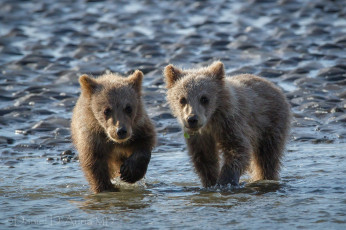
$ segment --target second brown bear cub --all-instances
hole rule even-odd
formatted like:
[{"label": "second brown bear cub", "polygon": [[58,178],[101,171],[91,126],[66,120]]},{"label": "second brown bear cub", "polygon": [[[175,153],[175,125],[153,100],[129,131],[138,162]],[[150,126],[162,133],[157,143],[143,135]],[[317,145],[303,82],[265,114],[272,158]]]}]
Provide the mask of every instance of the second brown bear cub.
[{"label": "second brown bear cub", "polygon": [[[239,75],[231,77],[225,77],[223,62],[215,62],[210,67],[190,70],[182,70],[168,64],[164,72],[168,91],[167,96],[171,109],[184,128],[188,149],[196,170],[202,181],[204,187],[217,185],[238,185],[240,176],[249,169],[252,174],[252,180],[274,180],[278,178],[285,143],[287,139],[290,125],[290,107],[280,89],[270,82],[262,78],[248,74]],[[223,153],[223,164],[220,170],[219,152]]]},{"label": "second brown bear cub", "polygon": [[116,190],[110,179],[120,175],[121,179],[132,184],[144,177],[151,157],[151,152],[155,142],[155,129],[145,110],[144,110],[141,98],[141,87],[143,75],[142,71],[135,71],[132,75],[126,78],[113,74],[107,74],[95,79],[84,75],[79,78],[82,91],[74,109],[71,125],[72,139],[79,153],[80,163],[93,192],[112,191]]}]

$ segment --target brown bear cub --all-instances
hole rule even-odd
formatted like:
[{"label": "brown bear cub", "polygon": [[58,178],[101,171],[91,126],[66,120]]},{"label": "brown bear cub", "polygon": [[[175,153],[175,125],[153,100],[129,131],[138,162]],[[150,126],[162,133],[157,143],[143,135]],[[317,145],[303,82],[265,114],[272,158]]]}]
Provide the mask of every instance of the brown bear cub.
[{"label": "brown bear cub", "polygon": [[113,74],[107,74],[95,79],[85,75],[81,76],[79,80],[82,92],[73,111],[73,115],[71,124],[72,140],[79,153],[80,163],[93,192],[112,191],[116,190],[110,180],[120,175],[121,179],[126,182],[133,183],[143,178],[146,173],[151,156],[151,152],[155,142],[155,129],[144,108],[141,98],[141,88],[143,73],[137,70],[133,74],[126,78]]},{"label": "brown bear cub", "polygon": [[[169,64],[164,71],[167,90],[167,98],[173,113],[182,125],[185,133],[189,153],[204,187],[219,185],[238,185],[240,176],[247,170],[251,171],[253,181],[258,180],[276,180],[280,169],[281,161],[290,126],[290,107],[281,90],[272,83],[262,78],[248,74],[243,74],[231,77],[225,77],[224,65],[220,62],[214,62],[210,67],[188,70],[181,70]],[[222,152],[223,164],[220,171],[219,161],[219,152]]]}]

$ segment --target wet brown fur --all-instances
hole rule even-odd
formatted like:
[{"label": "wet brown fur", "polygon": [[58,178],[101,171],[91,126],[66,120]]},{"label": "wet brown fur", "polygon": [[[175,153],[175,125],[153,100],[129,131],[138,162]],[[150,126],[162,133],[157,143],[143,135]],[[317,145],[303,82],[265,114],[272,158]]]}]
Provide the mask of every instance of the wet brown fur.
[{"label": "wet brown fur", "polygon": [[[143,107],[141,96],[141,86],[143,75],[141,71],[136,71],[135,73],[126,78],[113,74],[103,75],[96,79],[90,77],[86,75],[80,76],[80,83],[82,92],[73,111],[71,126],[72,140],[79,153],[80,164],[89,183],[92,191],[96,193],[104,191],[115,191],[116,189],[111,182],[113,178],[120,175],[123,180],[128,182],[133,183],[139,180],[145,175],[151,156],[151,151],[155,144],[155,131],[152,123]],[[116,134],[116,129],[120,127],[127,127],[128,133],[126,139],[119,139]],[[124,109],[127,106],[131,106],[132,112],[127,114]],[[106,116],[104,111],[106,107],[112,111]]]},{"label": "wet brown fur", "polygon": [[[278,180],[279,172],[285,144],[289,133],[291,114],[289,105],[282,91],[272,83],[260,77],[248,74],[243,74],[231,77],[225,77],[223,62],[215,62],[210,67],[188,70],[182,70],[171,65],[166,66],[164,73],[168,90],[167,97],[173,113],[178,119],[186,132],[190,134],[186,140],[189,153],[203,185],[207,187],[217,184],[222,185],[231,184],[236,186],[239,182],[239,177],[247,170],[251,171],[252,180]],[[197,115],[199,119],[198,130],[190,129],[187,119],[192,115]],[[207,105],[201,105],[201,96],[207,97],[209,101]],[[220,153],[222,152],[223,164],[220,170]],[[182,96],[186,100],[186,104],[181,104]]]}]

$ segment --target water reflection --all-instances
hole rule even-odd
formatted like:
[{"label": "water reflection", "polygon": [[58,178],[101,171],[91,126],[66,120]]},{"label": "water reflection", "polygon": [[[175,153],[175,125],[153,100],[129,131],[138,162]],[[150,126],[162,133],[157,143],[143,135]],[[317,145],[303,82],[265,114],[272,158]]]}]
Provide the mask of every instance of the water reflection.
[{"label": "water reflection", "polygon": [[[239,187],[235,187],[227,186],[204,189],[204,188],[198,190],[194,189],[195,193],[187,198],[191,201],[191,205],[198,206],[207,206],[220,208],[225,209],[230,209],[234,207],[250,201],[257,199],[252,195],[259,196],[269,193],[274,193],[278,191],[283,191],[284,185],[276,181],[259,181],[261,182],[249,183],[242,182]],[[188,191],[192,189],[186,188],[184,189]],[[187,196],[187,194],[184,195]]]},{"label": "water reflection", "polygon": [[280,191],[283,192],[284,190],[284,184],[278,181],[257,181],[259,182],[255,182],[247,184],[243,187],[236,190],[238,194],[239,193],[244,193],[254,195],[263,195],[269,193]]},{"label": "water reflection", "polygon": [[125,212],[142,209],[149,208],[151,201],[151,196],[150,192],[146,190],[132,189],[121,189],[117,192],[106,192],[98,194],[91,194],[85,195],[83,201],[76,201],[74,200],[70,202],[78,206],[79,208],[87,213],[94,213],[95,210],[99,211],[104,214],[111,214]]}]

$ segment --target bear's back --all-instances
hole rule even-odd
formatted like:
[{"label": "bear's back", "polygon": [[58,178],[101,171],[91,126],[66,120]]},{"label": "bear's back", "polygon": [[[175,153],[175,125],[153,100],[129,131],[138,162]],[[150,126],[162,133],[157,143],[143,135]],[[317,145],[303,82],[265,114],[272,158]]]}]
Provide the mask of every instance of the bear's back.
[{"label": "bear's back", "polygon": [[230,77],[226,77],[226,81],[228,86],[237,100],[242,115],[248,122],[252,126],[266,127],[274,125],[282,125],[288,127],[290,120],[290,107],[283,92],[273,83],[263,78],[249,74],[242,74]]},{"label": "bear's back", "polygon": [[278,105],[281,103],[287,104],[284,94],[276,85],[269,81],[263,78],[250,74],[241,74],[235,76],[227,77],[226,80],[229,86],[231,87],[240,94],[246,94],[244,95],[250,99],[256,100],[257,103],[263,104],[260,102],[266,103],[270,102]]}]

